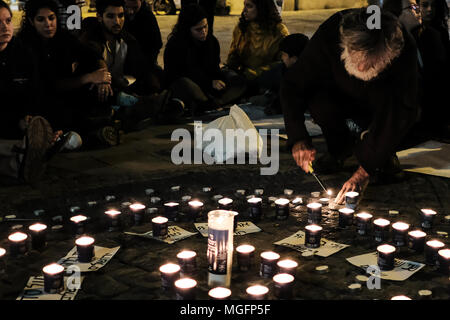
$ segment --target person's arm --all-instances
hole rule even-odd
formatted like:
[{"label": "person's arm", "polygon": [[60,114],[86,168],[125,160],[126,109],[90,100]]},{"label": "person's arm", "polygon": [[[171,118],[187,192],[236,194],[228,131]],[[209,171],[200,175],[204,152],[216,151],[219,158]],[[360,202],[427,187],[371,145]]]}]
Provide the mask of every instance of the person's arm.
[{"label": "person's arm", "polygon": [[242,37],[241,32],[238,26],[238,24],[233,31],[232,42],[231,42],[226,64],[230,69],[237,71],[239,71],[242,65],[240,60],[239,45]]},{"label": "person's arm", "polygon": [[182,46],[177,43],[178,39],[174,38],[170,38],[167,43],[164,52],[164,71],[165,71],[168,84],[170,84],[177,79],[181,77],[185,76],[185,72],[186,68],[185,63],[185,52],[186,50],[182,48]]}]

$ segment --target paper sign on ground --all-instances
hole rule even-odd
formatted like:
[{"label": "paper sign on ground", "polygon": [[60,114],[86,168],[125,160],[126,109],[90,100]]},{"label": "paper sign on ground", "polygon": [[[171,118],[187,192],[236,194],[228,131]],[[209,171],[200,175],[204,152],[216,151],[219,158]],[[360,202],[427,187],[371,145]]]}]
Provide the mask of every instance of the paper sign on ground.
[{"label": "paper sign on ground", "polygon": [[196,234],[185,230],[177,226],[169,226],[168,229],[168,233],[167,237],[163,238],[157,237],[153,237],[153,231],[150,231],[142,234],[129,232],[125,232],[125,234],[133,235],[156,240],[166,242],[164,243],[172,244],[176,242],[187,238],[192,236]]},{"label": "paper sign on ground", "polygon": [[82,263],[78,261],[78,257],[76,245],[66,256],[58,261],[58,265],[59,264],[66,268],[72,265],[76,265],[80,268],[80,272],[89,272],[98,270],[107,264],[119,249],[121,247],[108,248],[96,246],[94,248],[94,257],[91,262],[87,263]]},{"label": "paper sign on ground", "polygon": [[[395,266],[393,270],[387,271],[381,271],[381,279],[388,280],[399,281],[403,281],[407,279],[412,275],[424,267],[426,265],[419,263],[405,260],[395,259]],[[349,258],[345,259],[352,264],[365,270],[367,270],[369,266],[377,266],[377,252],[372,252],[374,253],[370,253]],[[378,276],[374,270],[370,275]]]},{"label": "paper sign on ground", "polygon": [[[249,221],[244,221],[242,222],[238,222],[235,230],[234,235],[244,235],[261,231],[261,229],[251,222]],[[196,229],[200,232],[203,237],[208,237],[208,223],[194,223]]]},{"label": "paper sign on ground", "polygon": [[[24,290],[21,294],[16,300],[74,300],[77,293],[79,289],[68,289],[66,285],[70,277],[64,277],[64,281],[65,287],[64,291],[60,293],[51,294],[44,292],[44,278],[41,274],[41,276],[36,276],[30,277],[28,282]],[[80,286],[84,278],[85,277],[80,277]]]},{"label": "paper sign on ground", "polygon": [[305,246],[305,231],[299,231],[289,237],[274,243],[276,245],[284,246],[298,251],[302,253],[308,251],[313,253],[316,255],[323,257],[327,257],[343,249],[349,247],[349,245],[342,244],[323,238],[321,240],[321,246],[318,248],[309,248]]}]

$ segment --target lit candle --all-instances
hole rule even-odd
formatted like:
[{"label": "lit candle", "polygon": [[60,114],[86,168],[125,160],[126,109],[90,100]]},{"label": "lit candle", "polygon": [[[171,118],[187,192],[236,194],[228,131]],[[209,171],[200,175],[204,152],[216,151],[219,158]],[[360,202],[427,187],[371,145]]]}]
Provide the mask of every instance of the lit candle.
[{"label": "lit candle", "polygon": [[296,197],[296,198],[292,200],[292,204],[296,205],[303,204],[303,199],[300,197]]},{"label": "lit candle", "polygon": [[108,231],[112,232],[113,231],[117,231],[119,228],[120,222],[120,218],[121,212],[116,210],[110,209],[112,210],[105,211],[108,221],[107,223],[108,227]]},{"label": "lit candle", "polygon": [[196,221],[196,219],[200,217],[202,213],[203,207],[204,206],[203,202],[197,200],[193,200],[188,202],[189,208],[188,220],[192,221]]},{"label": "lit candle", "polygon": [[322,227],[314,224],[305,227],[305,245],[310,248],[316,248],[320,247],[321,243],[321,239]]},{"label": "lit candle", "polygon": [[299,264],[295,261],[289,259],[286,259],[278,261],[277,266],[278,264],[278,272],[281,273],[285,273],[293,275],[294,277],[296,276],[296,272],[298,265]]},{"label": "lit candle", "polygon": [[87,217],[82,215],[78,215],[70,218],[70,220],[72,223],[73,228],[75,235],[79,236],[85,233],[85,225],[87,221]]},{"label": "lit candle", "polygon": [[258,285],[254,285],[247,288],[246,291],[248,295],[250,300],[265,300],[267,299],[267,295],[269,291],[269,290],[266,286]]},{"label": "lit candle", "polygon": [[30,226],[29,229],[30,235],[31,233],[32,248],[37,250],[45,246],[46,242],[46,232],[47,226],[43,224],[37,223]]},{"label": "lit candle", "polygon": [[426,233],[420,230],[415,230],[408,233],[408,248],[417,252],[423,252],[425,244]]},{"label": "lit candle", "polygon": [[393,242],[396,247],[398,247],[405,246],[407,241],[407,234],[409,227],[409,225],[405,223],[401,222],[397,222],[392,225],[393,231]]},{"label": "lit candle", "polygon": [[308,221],[309,224],[318,224],[321,222],[322,208],[322,204],[314,202],[312,203],[310,203],[307,205]]},{"label": "lit candle", "polygon": [[174,288],[174,282],[180,278],[180,271],[181,269],[179,265],[171,263],[167,263],[169,264],[162,265],[159,269],[161,274],[162,288],[164,290],[170,290]]},{"label": "lit candle", "polygon": [[85,236],[78,238],[75,242],[77,246],[78,260],[79,262],[86,263],[91,262],[93,257],[94,257],[94,238],[86,236]]},{"label": "lit candle", "polygon": [[427,242],[426,241],[425,252],[426,263],[430,265],[435,265],[438,263],[436,263],[438,259],[438,251],[442,249],[446,245],[440,241],[436,240],[432,240]]},{"label": "lit candle", "polygon": [[249,207],[249,216],[252,221],[257,222],[261,219],[262,215],[262,199],[258,197],[254,197],[247,200]]},{"label": "lit candle", "polygon": [[390,270],[394,269],[395,255],[396,248],[393,246],[386,244],[384,244],[377,247],[378,257],[378,266],[379,266],[381,270]]},{"label": "lit candle", "polygon": [[289,200],[284,198],[280,198],[275,201],[276,211],[276,219],[279,220],[286,220],[289,216],[289,209],[290,211],[289,204]]},{"label": "lit candle", "polygon": [[223,198],[218,201],[219,205],[219,209],[224,210],[232,210],[233,200],[229,198]]},{"label": "lit candle", "polygon": [[277,263],[280,259],[280,255],[274,252],[268,251],[261,253],[260,257],[261,257],[260,271],[259,273],[261,277],[266,278],[272,278],[277,272]]},{"label": "lit candle", "polygon": [[226,300],[230,298],[231,294],[231,290],[227,288],[221,287],[217,287],[212,289],[208,292],[208,294],[212,299],[217,300]]},{"label": "lit candle", "polygon": [[345,206],[348,208],[355,210],[356,208],[359,196],[359,193],[357,192],[352,191],[350,192],[345,193]]},{"label": "lit candle", "polygon": [[17,232],[12,234],[8,237],[10,246],[10,255],[14,257],[20,255],[18,254],[23,254],[27,252],[27,245],[26,241],[28,237],[27,235],[21,232]]},{"label": "lit candle", "polygon": [[371,214],[363,212],[364,213],[358,213],[356,216],[356,222],[357,230],[358,234],[362,235],[366,235],[369,232],[371,224],[371,220],[373,216]]},{"label": "lit candle", "polygon": [[295,277],[290,274],[284,273],[279,273],[273,277],[274,285],[274,290],[275,296],[279,298],[280,299],[290,299],[292,296],[293,286],[294,282],[294,278]]},{"label": "lit candle", "polygon": [[374,240],[379,243],[388,241],[389,234],[389,230],[390,220],[380,218],[373,221],[374,227]]},{"label": "lit candle", "polygon": [[195,300],[196,296],[196,291],[197,281],[194,280],[189,278],[183,278],[176,281],[175,282],[176,299],[179,300]]},{"label": "lit candle", "polygon": [[433,221],[435,216],[436,216],[437,212],[433,210],[429,209],[421,209],[422,224],[421,222],[421,224],[424,229],[431,229],[433,225]]},{"label": "lit candle", "polygon": [[159,216],[152,219],[152,225],[153,237],[159,237],[163,238],[167,236],[168,234],[168,218]]},{"label": "lit candle", "polygon": [[177,221],[178,217],[179,205],[179,203],[175,202],[169,202],[164,204],[164,216],[168,218],[171,221]]},{"label": "lit candle", "polygon": [[180,266],[183,276],[196,274],[195,273],[197,268],[196,260],[196,256],[197,256],[196,252],[188,250],[185,250],[177,254],[178,263]]},{"label": "lit candle", "polygon": [[237,254],[238,269],[241,271],[247,271],[252,267],[253,263],[253,259],[254,255],[255,247],[250,245],[241,245],[236,248]]},{"label": "lit candle", "polygon": [[323,206],[324,204],[324,206],[329,204],[330,198],[327,198],[323,197],[325,198],[320,198],[319,201]]},{"label": "lit candle", "polygon": [[134,216],[134,224],[137,225],[141,225],[143,222],[144,218],[144,214],[146,206],[140,203],[134,203],[129,206],[129,207],[132,212],[133,212]]},{"label": "lit candle", "polygon": [[353,225],[353,220],[354,210],[349,208],[341,208],[343,209],[339,209],[339,227],[344,229],[348,227]]},{"label": "lit candle", "polygon": [[450,249],[443,249],[438,251],[438,255],[439,269],[444,275],[449,276],[450,274]]},{"label": "lit candle", "polygon": [[400,296],[395,296],[390,299],[392,300],[410,300],[412,299],[404,295],[398,295]]},{"label": "lit candle", "polygon": [[64,291],[64,280],[63,282],[64,274],[64,267],[55,263],[53,263],[46,266],[42,269],[44,277],[44,292],[51,294],[55,294]]},{"label": "lit candle", "polygon": [[4,257],[6,253],[6,250],[4,248],[0,248],[0,274],[4,273],[6,269],[6,264]]}]

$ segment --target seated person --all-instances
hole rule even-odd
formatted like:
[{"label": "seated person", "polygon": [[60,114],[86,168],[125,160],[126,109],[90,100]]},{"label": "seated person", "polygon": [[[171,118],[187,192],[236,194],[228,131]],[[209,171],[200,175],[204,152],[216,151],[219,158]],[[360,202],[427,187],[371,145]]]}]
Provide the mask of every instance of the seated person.
[{"label": "seated person", "polygon": [[227,61],[227,67],[245,76],[248,83],[248,95],[254,95],[261,94],[279,84],[282,76],[282,65],[280,58],[279,43],[284,37],[288,35],[288,30],[284,24],[273,1],[271,0],[244,0],[244,8],[238,24],[233,31],[233,35]]},{"label": "seated person", "polygon": [[164,66],[168,84],[173,92],[173,96],[182,100],[191,111],[200,112],[205,109],[210,109],[228,104],[240,97],[245,89],[245,82],[243,78],[235,74],[223,72],[220,68],[220,48],[218,40],[208,32],[207,14],[199,5],[188,5],[181,10],[177,23],[169,37],[164,53]]},{"label": "seated person", "polygon": [[448,25],[449,11],[448,5],[446,0],[420,0],[419,7],[420,5],[422,19],[424,28],[431,27],[435,29],[439,33],[441,41],[446,51],[447,60],[449,59],[450,53],[450,38]]}]

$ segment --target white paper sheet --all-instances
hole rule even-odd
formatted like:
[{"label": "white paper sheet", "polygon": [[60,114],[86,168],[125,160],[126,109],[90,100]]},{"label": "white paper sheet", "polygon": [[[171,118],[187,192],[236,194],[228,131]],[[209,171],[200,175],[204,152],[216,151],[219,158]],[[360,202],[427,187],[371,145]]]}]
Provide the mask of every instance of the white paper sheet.
[{"label": "white paper sheet", "polygon": [[[238,222],[234,234],[236,236],[240,235],[244,235],[261,231],[261,229],[251,222],[249,221],[245,221],[241,222]],[[208,237],[208,223],[194,223],[196,229],[200,232],[203,237]]]},{"label": "white paper sheet", "polygon": [[97,271],[108,263],[112,258],[116,254],[120,247],[108,248],[96,246],[94,248],[94,257],[92,261],[88,263],[80,263],[78,260],[77,247],[75,246],[66,256],[58,261],[58,265],[59,264],[66,268],[69,266],[74,265],[78,266],[80,268],[80,272],[88,272]]},{"label": "white paper sheet", "polygon": [[[69,289],[65,286],[64,292],[53,294],[49,294],[44,292],[44,279],[43,275],[40,276],[34,276],[30,277],[24,290],[19,296],[16,300],[74,300],[77,293],[78,293],[78,289]],[[66,284],[69,277],[64,277],[64,285]],[[84,277],[80,277],[80,285],[85,278]]]},{"label": "white paper sheet", "polygon": [[172,244],[176,242],[187,238],[192,236],[196,234],[197,233],[192,233],[177,226],[169,226],[168,229],[168,233],[167,237],[163,238],[157,237],[153,237],[153,231],[150,231],[142,234],[129,232],[125,232],[125,234],[133,235],[160,241],[170,244]]}]

